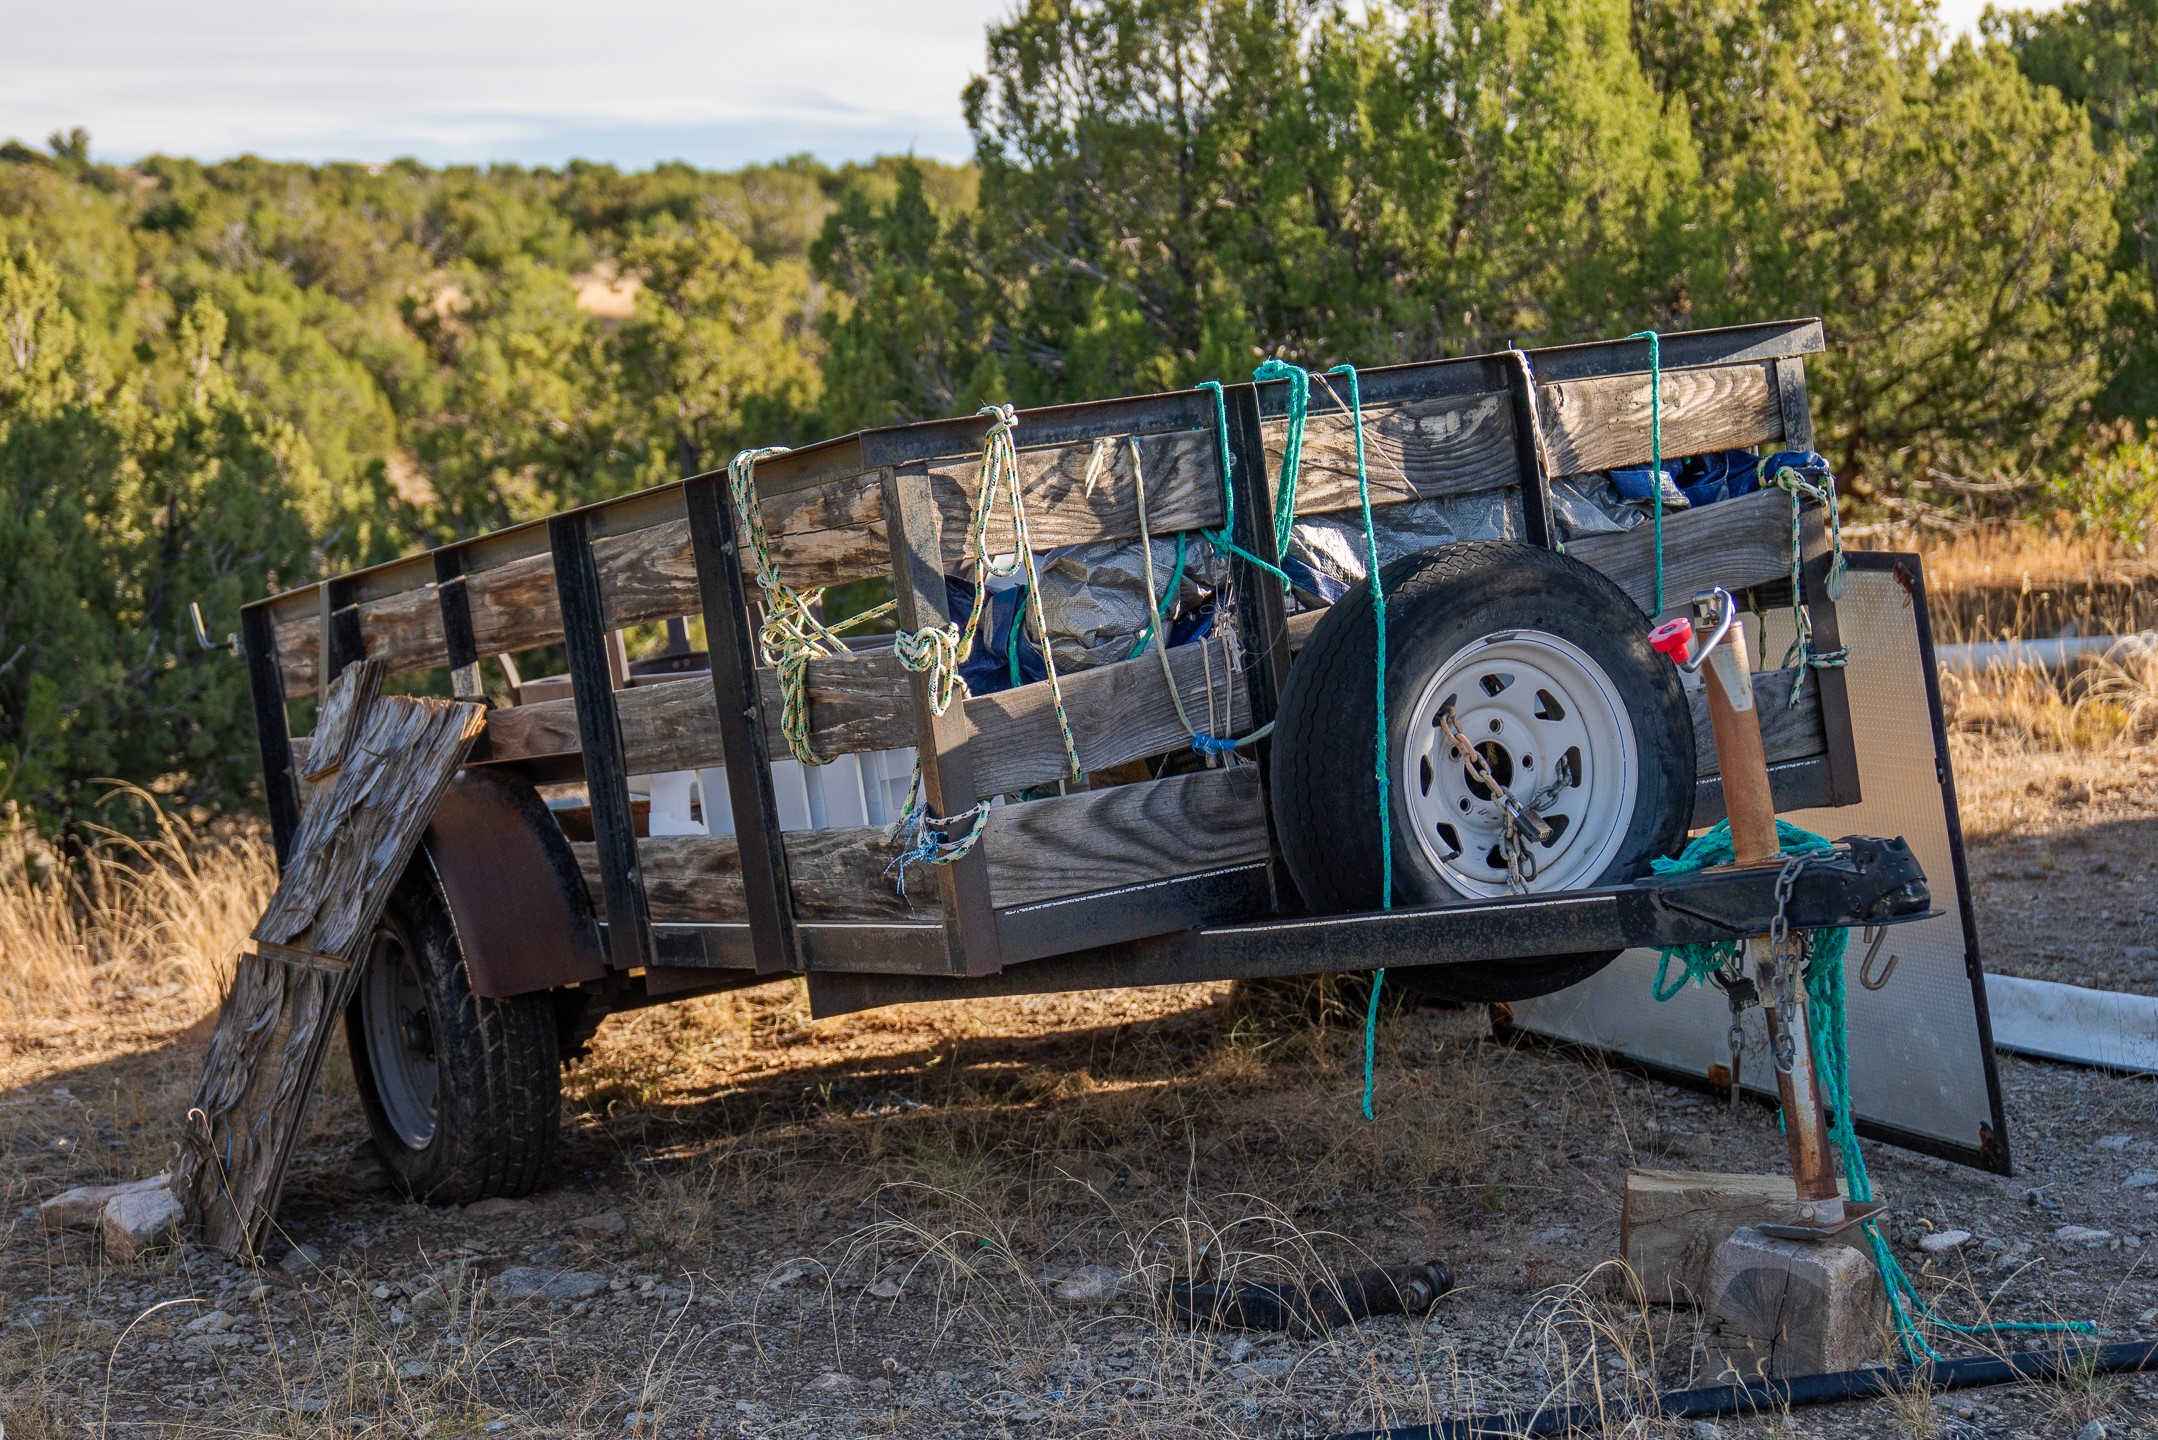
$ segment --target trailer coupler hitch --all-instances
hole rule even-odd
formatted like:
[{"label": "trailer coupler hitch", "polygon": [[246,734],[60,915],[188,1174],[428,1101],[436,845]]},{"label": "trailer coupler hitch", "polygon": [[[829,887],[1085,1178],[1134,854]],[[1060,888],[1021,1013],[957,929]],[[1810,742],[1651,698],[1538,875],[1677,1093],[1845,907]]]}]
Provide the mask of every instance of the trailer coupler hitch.
[{"label": "trailer coupler hitch", "polygon": [[1838,841],[1833,851],[1801,857],[1785,868],[1727,868],[1643,878],[1628,889],[1647,909],[1637,933],[1655,933],[1659,944],[1700,943],[1768,933],[1779,918],[1787,931],[1894,924],[1934,915],[1925,872],[1903,839],[1851,836]]}]

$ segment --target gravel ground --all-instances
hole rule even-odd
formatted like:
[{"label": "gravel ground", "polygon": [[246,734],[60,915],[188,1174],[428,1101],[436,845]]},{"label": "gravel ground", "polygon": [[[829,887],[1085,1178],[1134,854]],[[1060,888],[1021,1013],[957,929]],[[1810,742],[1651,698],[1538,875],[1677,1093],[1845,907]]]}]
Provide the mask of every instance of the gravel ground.
[{"label": "gravel ground", "polygon": [[[915,1008],[813,1023],[792,988],[781,986],[615,1018],[568,1077],[560,1184],[533,1199],[442,1210],[394,1200],[352,1156],[364,1132],[339,1058],[280,1217],[295,1251],[261,1270],[182,1253],[113,1266],[89,1236],[45,1234],[29,1206],[67,1185],[158,1169],[208,1030],[147,993],[0,1048],[0,1410],[10,1440],[60,1435],[1316,1436],[1565,1396],[1579,1401],[1709,1377],[1690,1311],[1621,1304],[1609,1283],[1623,1174],[1630,1165],[1773,1172],[1784,1162],[1775,1119],[1540,1047],[1492,1040],[1481,1011],[1417,1010],[1383,1027],[1377,1121],[1358,1118],[1360,1045],[1354,1022],[1260,1008],[1219,986]],[[2002,1058],[2017,1178],[1869,1146],[1903,1262],[1946,1314],[2095,1319],[2116,1337],[2158,1335],[2158,1107],[2151,1082]],[[2050,776],[1979,779],[1978,804],[2029,808],[2013,838],[1973,844],[1987,952],[2012,972],[2150,991],[2158,767],[2109,768],[2076,800]],[[1157,1284],[1203,1265],[1257,1276],[1429,1258],[1448,1264],[1458,1285],[1427,1318],[1373,1320],[1309,1342],[1263,1333],[1192,1333],[1159,1314]],[[1724,1424],[1721,1434],[1954,1437],[2158,1436],[2158,1376],[1924,1396]],[[1921,1236],[1968,1230],[1961,1247],[1928,1254]],[[1632,1434],[1707,1435],[1677,1423]]]}]

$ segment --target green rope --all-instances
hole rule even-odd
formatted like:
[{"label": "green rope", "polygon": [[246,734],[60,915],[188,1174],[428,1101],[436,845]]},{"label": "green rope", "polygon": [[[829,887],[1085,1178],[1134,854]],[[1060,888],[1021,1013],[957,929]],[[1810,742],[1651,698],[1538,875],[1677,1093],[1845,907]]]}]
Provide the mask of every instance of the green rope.
[{"label": "green rope", "polygon": [[1011,688],[1019,688],[1023,682],[1023,678],[1019,648],[1023,630],[1023,622],[1028,604],[1033,597],[1031,592],[1022,588],[1009,632],[1006,638],[1008,663],[1008,680]]},{"label": "green rope", "polygon": [[1285,380],[1288,385],[1286,416],[1287,425],[1282,462],[1277,484],[1274,524],[1277,555],[1287,555],[1295,519],[1295,506],[1309,406],[1310,374],[1305,368],[1279,359],[1267,359],[1254,372],[1254,381]]},{"label": "green rope", "polygon": [[[1161,596],[1157,615],[1140,634],[1126,658],[1136,658],[1145,651],[1153,636],[1157,622],[1166,622],[1174,605],[1186,567],[1187,557],[1188,532],[1178,532],[1175,562],[1165,593]],[[1136,449],[1134,453],[1135,471],[1138,463]]]},{"label": "green rope", "polygon": [[1652,619],[1663,613],[1665,568],[1664,543],[1664,512],[1661,428],[1661,392],[1660,336],[1652,329],[1628,335],[1628,339],[1646,339],[1650,347],[1651,420],[1654,569]]},{"label": "green rope", "polygon": [[[1811,1048],[1833,1142],[1837,1147],[1852,1202],[1872,1202],[1874,1191],[1851,1116],[1847,1020],[1844,971],[1849,931],[1839,928],[1806,934],[1805,985],[1810,1016]],[[1872,1259],[1883,1280],[1906,1357],[1916,1362],[1942,1359],[1925,1334],[1926,1325],[1963,1337],[2020,1333],[2096,1333],[2093,1322],[2036,1322],[1992,1321],[1968,1325],[1944,1319],[1931,1308],[1889,1248],[1876,1220],[1863,1223]],[[1702,983],[1737,959],[1739,941],[1675,947],[1664,951],[1652,992],[1658,1001],[1669,1001],[1690,982]],[[1692,841],[1677,858],[1652,861],[1657,873],[1683,873],[1733,862],[1734,854],[1727,820]],[[1779,845],[1785,855],[1804,856],[1833,852],[1834,846],[1826,839],[1781,819],[1777,821]],[[1666,988],[1666,968],[1675,954],[1686,973]]]},{"label": "green rope", "polygon": [[1278,578],[1286,589],[1291,583],[1288,575],[1277,566],[1256,556],[1234,542],[1235,514],[1235,491],[1231,476],[1233,464],[1223,385],[1217,380],[1201,381],[1196,388],[1211,392],[1215,411],[1217,450],[1217,460],[1223,484],[1223,523],[1217,531],[1201,531],[1221,555],[1238,557]]},{"label": "green rope", "polygon": [[828,763],[811,748],[806,674],[810,661],[844,653],[847,646],[837,633],[891,613],[895,606],[890,601],[836,623],[826,624],[815,611],[825,591],[821,588],[799,593],[784,584],[755,488],[754,467],[762,460],[786,452],[786,447],[762,447],[738,451],[727,467],[739,534],[749,542],[766,613],[757,638],[762,660],[776,670],[782,688],[782,731],[795,758],[806,766]]},{"label": "green rope", "polygon": [[[1369,586],[1373,602],[1375,622],[1374,695],[1375,699],[1374,762],[1382,869],[1381,908],[1389,911],[1393,905],[1393,867],[1390,792],[1391,785],[1386,681],[1387,647],[1386,610],[1368,478],[1359,379],[1355,366],[1346,363],[1330,368],[1326,374],[1345,376],[1354,428],[1356,471]],[[1375,971],[1365,1017],[1364,1080],[1361,1112],[1367,1120],[1374,1118],[1376,1032],[1385,968]]]}]

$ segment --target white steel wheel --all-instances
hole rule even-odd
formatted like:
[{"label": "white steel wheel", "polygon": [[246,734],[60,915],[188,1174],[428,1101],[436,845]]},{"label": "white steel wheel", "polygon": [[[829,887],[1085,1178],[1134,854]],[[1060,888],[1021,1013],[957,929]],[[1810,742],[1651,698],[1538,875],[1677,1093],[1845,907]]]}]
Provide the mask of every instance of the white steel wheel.
[{"label": "white steel wheel", "polygon": [[[1633,816],[1641,765],[1634,733],[1616,684],[1595,659],[1573,642],[1544,630],[1496,632],[1466,646],[1431,677],[1414,701],[1394,780],[1414,842],[1448,886],[1466,897],[1485,898],[1511,893],[1506,850],[1508,815],[1490,781],[1535,811],[1552,833],[1542,840],[1517,832],[1522,886],[1532,894],[1583,888],[1603,874],[1623,847]],[[1448,711],[1481,764],[1474,767],[1442,722]]]}]

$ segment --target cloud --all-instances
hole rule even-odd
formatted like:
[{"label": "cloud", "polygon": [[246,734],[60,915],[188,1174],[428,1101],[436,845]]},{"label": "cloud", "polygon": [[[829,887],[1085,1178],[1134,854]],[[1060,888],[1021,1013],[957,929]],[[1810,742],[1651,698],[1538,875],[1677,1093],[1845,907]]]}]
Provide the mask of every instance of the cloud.
[{"label": "cloud", "polygon": [[139,0],[75,0],[74,4],[27,7],[12,17],[0,71],[0,134],[37,142],[53,130],[85,125],[99,158],[130,159],[155,151],[213,158],[244,152],[289,159],[383,159],[409,154],[434,162],[499,159],[554,164],[576,156],[638,166],[668,157],[721,166],[809,151],[831,161],[905,150],[955,160],[968,151],[958,94],[982,58],[984,26],[1010,10],[1011,0],[794,0],[782,5],[680,0],[517,0],[322,0],[299,6],[262,0],[199,0],[185,7]]}]

